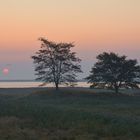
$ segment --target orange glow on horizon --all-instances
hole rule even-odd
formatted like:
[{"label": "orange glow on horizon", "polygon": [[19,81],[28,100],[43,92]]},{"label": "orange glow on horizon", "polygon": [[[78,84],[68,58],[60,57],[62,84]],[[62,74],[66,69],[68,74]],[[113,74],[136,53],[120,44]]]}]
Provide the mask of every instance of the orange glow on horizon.
[{"label": "orange glow on horizon", "polygon": [[[40,37],[45,37],[52,41],[61,42],[75,42],[78,52],[84,51],[88,48],[89,50],[94,51],[97,49],[104,50],[112,45],[112,50],[120,46],[124,49],[127,49],[133,46],[133,48],[138,49],[140,45],[140,8],[139,10],[140,1],[138,0],[132,1],[134,0],[107,0],[109,1],[101,0],[73,0],[69,1],[63,0],[58,1],[54,0],[23,0],[16,0],[12,1],[9,0],[5,1],[0,1],[0,16],[1,20],[0,33],[0,46],[1,52],[7,52],[11,52],[11,57],[8,53],[9,58],[4,60],[15,59],[14,54],[18,55],[20,51],[24,53],[30,52],[30,55],[34,51],[40,47],[40,42],[36,40]],[[5,57],[3,55],[1,58]],[[25,57],[20,55],[20,57]]]}]

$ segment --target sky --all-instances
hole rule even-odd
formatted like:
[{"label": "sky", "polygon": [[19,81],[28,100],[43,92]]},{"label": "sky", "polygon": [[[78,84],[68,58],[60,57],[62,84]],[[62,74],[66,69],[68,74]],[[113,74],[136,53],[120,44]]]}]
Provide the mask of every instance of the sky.
[{"label": "sky", "polygon": [[34,72],[34,66],[30,57],[40,48],[40,43],[38,40],[39,37],[44,37],[52,41],[61,42],[75,42],[75,47],[72,51],[76,51],[78,56],[82,59],[82,68],[84,72],[80,77],[81,78],[87,76],[91,68],[96,61],[96,56],[100,53],[105,51],[110,52],[112,51],[121,55],[125,54],[129,58],[138,59],[139,63],[140,61],[140,0],[0,0],[0,80],[29,79],[35,79]]}]

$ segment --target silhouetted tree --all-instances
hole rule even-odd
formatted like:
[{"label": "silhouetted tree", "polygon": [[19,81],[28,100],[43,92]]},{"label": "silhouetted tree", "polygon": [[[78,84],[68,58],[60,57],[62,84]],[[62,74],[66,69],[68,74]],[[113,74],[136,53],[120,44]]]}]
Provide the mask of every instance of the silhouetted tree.
[{"label": "silhouetted tree", "polygon": [[77,57],[75,52],[71,52],[71,48],[75,46],[71,43],[57,43],[49,41],[46,39],[42,38],[38,39],[42,42],[41,49],[31,58],[34,60],[36,75],[38,76],[37,80],[39,80],[43,81],[43,84],[46,84],[48,82],[54,83],[57,91],[58,87],[59,89],[59,84],[66,83],[70,83],[78,81],[76,79],[77,76],[76,73],[82,72],[80,64],[81,61],[82,60]]},{"label": "silhouetted tree", "polygon": [[137,63],[137,60],[135,60],[129,59],[131,60],[126,59],[126,56],[120,56],[117,54],[110,52],[112,53],[109,53],[105,52],[97,56],[98,62],[96,62],[94,66],[90,72],[90,75],[86,78],[90,84],[91,82],[93,87],[95,86],[104,85],[104,87],[109,87],[116,90],[115,91],[117,94],[120,87],[133,88],[138,88],[138,86],[137,84],[139,83],[138,78],[140,78],[140,67]]}]

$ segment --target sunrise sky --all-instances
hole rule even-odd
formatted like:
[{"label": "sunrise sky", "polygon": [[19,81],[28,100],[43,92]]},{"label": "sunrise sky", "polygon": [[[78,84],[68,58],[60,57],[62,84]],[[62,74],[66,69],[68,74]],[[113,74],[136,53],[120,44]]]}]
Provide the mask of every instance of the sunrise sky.
[{"label": "sunrise sky", "polygon": [[105,51],[113,51],[120,54],[124,54],[131,58],[136,58],[140,61],[140,0],[0,0],[0,79],[34,79],[34,71],[32,61],[29,57],[34,54],[34,52],[38,50],[40,46],[40,43],[37,39],[40,37],[45,37],[52,41],[63,42],[75,42],[75,47],[74,51],[78,52],[78,56],[83,59],[82,66],[84,73],[81,77],[85,77],[88,73],[95,60],[96,55]]}]

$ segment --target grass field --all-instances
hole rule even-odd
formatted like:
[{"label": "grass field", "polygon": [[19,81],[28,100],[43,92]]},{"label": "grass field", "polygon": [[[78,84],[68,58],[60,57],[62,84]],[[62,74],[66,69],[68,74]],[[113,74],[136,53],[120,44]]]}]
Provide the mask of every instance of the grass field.
[{"label": "grass field", "polygon": [[0,140],[140,140],[140,96],[113,95],[112,93],[97,93],[93,90],[67,89],[62,89],[57,92],[51,88],[47,90],[39,91],[35,91],[32,93],[19,93],[12,93],[0,93]]}]

